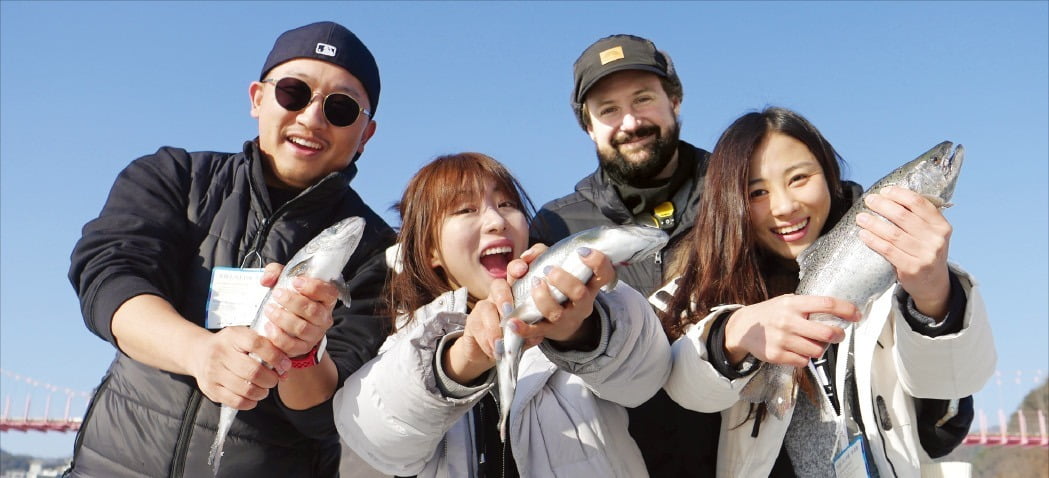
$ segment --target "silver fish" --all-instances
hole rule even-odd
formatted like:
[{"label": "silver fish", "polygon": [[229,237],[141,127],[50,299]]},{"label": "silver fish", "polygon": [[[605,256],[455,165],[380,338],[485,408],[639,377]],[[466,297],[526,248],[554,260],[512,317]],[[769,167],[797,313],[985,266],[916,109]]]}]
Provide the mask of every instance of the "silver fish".
[{"label": "silver fish", "polygon": [[[505,442],[510,408],[516,388],[518,368],[523,350],[524,340],[508,328],[508,318],[517,318],[530,324],[543,319],[531,296],[533,278],[541,278],[545,275],[543,271],[549,266],[557,266],[586,283],[594,272],[583,263],[577,251],[581,246],[602,252],[615,265],[625,265],[656,253],[664,247],[668,240],[668,235],[659,229],[633,225],[619,226],[603,226],[584,230],[558,241],[530,264],[528,273],[512,285],[515,309],[502,320],[503,335],[502,348],[498,353],[497,376],[499,395],[500,423],[500,438]],[[552,296],[559,302],[563,302],[568,298],[554,287],[549,287]]]},{"label": "silver fish", "polygon": [[[348,217],[326,228],[299,250],[285,265],[274,287],[265,296],[250,327],[259,334],[265,336],[265,326],[269,321],[264,312],[267,305],[275,301],[271,297],[272,290],[278,288],[290,289],[292,280],[297,277],[309,277],[333,282],[339,289],[340,293],[339,299],[348,307],[350,300],[342,276],[342,270],[358,245],[365,227],[365,219],[358,217]],[[238,410],[223,404],[220,411],[220,418],[216,437],[210,451],[208,463],[213,465],[213,471],[217,475],[222,455],[224,442]],[[250,355],[262,362],[256,355]]]},{"label": "silver fish", "polygon": [[[860,228],[855,221],[857,213],[864,212],[880,217],[864,205],[864,197],[889,185],[902,187],[922,195],[937,207],[949,207],[964,158],[964,148],[959,144],[955,150],[951,142],[945,141],[876,182],[848,210],[837,225],[816,241],[799,256],[800,281],[795,293],[799,295],[829,296],[847,300],[863,310],[872,300],[895,282],[897,276],[894,267],[882,256],[865,245],[858,236]],[[795,367],[765,363],[741,391],[741,398],[752,403],[764,403],[773,415],[781,419],[795,404],[793,376]],[[808,319],[844,328],[853,324],[830,314],[812,314]]]}]

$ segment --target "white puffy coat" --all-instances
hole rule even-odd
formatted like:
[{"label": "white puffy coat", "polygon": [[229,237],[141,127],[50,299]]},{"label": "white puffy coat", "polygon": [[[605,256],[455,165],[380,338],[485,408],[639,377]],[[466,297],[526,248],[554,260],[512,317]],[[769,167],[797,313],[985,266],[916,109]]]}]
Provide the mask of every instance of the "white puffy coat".
[{"label": "white puffy coat", "polygon": [[[855,339],[855,373],[861,415],[876,467],[882,477],[920,477],[924,468],[927,473],[937,466],[919,444],[913,398],[953,399],[977,393],[995,371],[996,352],[983,300],[972,277],[952,266],[964,289],[967,301],[962,331],[934,338],[914,332],[903,317],[892,286],[880,296],[863,313],[864,321],[846,330],[846,341]],[[753,417],[744,424],[750,403],[740,400],[739,392],[753,374],[732,381],[724,377],[711,365],[706,344],[711,324],[725,307],[720,307],[692,327],[672,345],[673,369],[665,388],[672,398],[686,408],[704,412],[722,411],[717,466],[717,477],[753,477],[768,476],[780,449],[793,412],[789,411],[782,420],[766,415],[757,437],[751,437]],[[845,360],[837,360],[835,375],[837,390],[844,390]],[[875,402],[883,400],[889,417],[880,417]]]},{"label": "white puffy coat", "polygon": [[[639,405],[660,390],[670,372],[670,348],[658,320],[646,299],[623,282],[612,291],[600,294],[594,308],[601,316],[602,340],[596,351],[560,353],[542,344],[523,353],[516,394],[510,410],[509,437],[521,477],[646,477],[647,473],[641,454],[628,432],[627,408]],[[343,440],[362,458],[382,473],[428,477],[475,477],[476,454],[471,409],[491,388],[495,380],[490,376],[484,388],[461,399],[447,397],[438,389],[434,367],[435,354],[443,342],[461,335],[468,307],[465,288],[444,294],[417,312],[413,324],[387,339],[378,356],[349,377],[334,398],[335,423]]]}]

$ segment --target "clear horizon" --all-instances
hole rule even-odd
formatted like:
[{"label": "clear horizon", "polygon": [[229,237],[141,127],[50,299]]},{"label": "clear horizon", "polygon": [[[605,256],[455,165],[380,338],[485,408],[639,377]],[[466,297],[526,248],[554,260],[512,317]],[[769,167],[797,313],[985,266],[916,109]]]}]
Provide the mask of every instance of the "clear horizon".
[{"label": "clear horizon", "polygon": [[[0,353],[0,368],[58,387],[87,393],[100,383],[116,349],[85,329],[76,297],[66,276],[70,253],[84,223],[97,215],[117,174],[133,159],[168,145],[194,150],[234,151],[258,134],[246,93],[278,33],[326,18],[346,25],[368,45],[378,60],[383,81],[377,132],[359,161],[360,172],[352,185],[390,224],[397,224],[391,207],[416,169],[439,154],[479,150],[509,165],[537,205],[572,192],[574,184],[597,167],[592,142],[575,122],[568,104],[572,62],[589,43],[612,33],[632,33],[647,37],[672,56],[684,84],[681,139],[709,151],[723,129],[741,114],[770,105],[792,108],[814,122],[847,161],[846,176],[865,186],[945,139],[965,145],[966,161],[948,217],[954,227],[949,259],[972,273],[981,285],[998,349],[998,376],[977,395],[977,408],[1012,410],[1049,366],[1049,191],[1049,2],[1006,1],[854,2],[325,2],[0,2]],[[6,432],[0,435],[3,450],[57,457],[72,452],[73,436]],[[0,395],[18,397],[23,385],[5,378]],[[12,410],[21,410],[21,399],[13,397]]]}]

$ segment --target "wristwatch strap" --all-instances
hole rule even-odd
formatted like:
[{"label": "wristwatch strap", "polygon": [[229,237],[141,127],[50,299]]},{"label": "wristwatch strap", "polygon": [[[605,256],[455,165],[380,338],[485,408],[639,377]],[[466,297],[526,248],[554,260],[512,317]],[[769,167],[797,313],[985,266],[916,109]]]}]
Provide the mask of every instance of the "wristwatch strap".
[{"label": "wristwatch strap", "polygon": [[302,369],[311,367],[319,363],[323,357],[326,346],[327,338],[325,336],[320,343],[313,347],[307,354],[300,356],[291,358],[292,368]]}]

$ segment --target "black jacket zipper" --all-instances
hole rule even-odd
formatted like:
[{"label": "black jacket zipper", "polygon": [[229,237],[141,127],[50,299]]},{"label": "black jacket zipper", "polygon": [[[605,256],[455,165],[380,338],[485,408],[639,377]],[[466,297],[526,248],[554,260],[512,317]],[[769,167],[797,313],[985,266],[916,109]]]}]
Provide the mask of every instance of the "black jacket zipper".
[{"label": "black jacket zipper", "polygon": [[108,384],[113,376],[107,373],[94,394],[82,420],[76,436],[73,449],[74,453],[73,457],[73,461],[70,465],[70,470],[75,468],[75,461],[83,442],[86,428],[90,422],[92,416],[100,396],[108,388]]},{"label": "black jacket zipper", "polygon": [[194,389],[189,399],[188,403],[181,420],[179,433],[169,474],[173,478],[181,478],[184,473],[185,463],[188,453],[196,418],[203,396],[199,390]]}]

